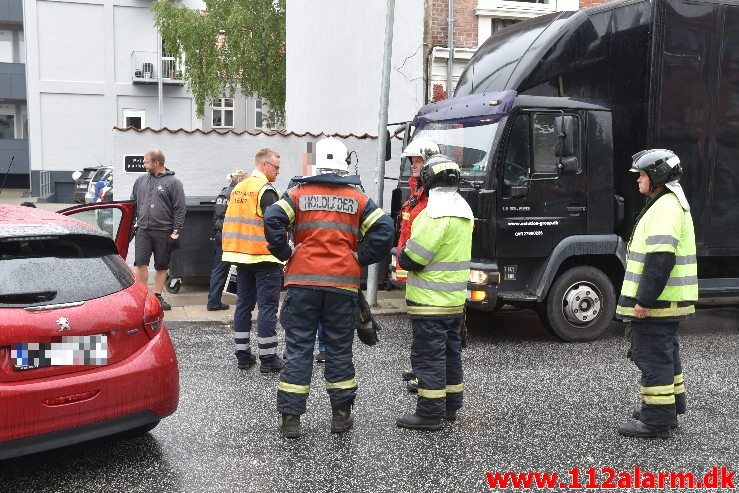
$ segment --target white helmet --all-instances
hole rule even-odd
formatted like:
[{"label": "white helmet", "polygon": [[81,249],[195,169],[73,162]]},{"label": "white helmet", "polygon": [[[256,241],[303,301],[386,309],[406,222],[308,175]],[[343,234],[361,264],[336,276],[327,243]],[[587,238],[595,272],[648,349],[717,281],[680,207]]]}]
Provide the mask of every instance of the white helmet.
[{"label": "white helmet", "polygon": [[427,158],[440,152],[439,147],[435,142],[429,139],[420,138],[414,140],[408,144],[401,154],[401,158],[408,158],[416,156],[420,156],[425,162]]},{"label": "white helmet", "polygon": [[326,173],[335,173],[341,175],[347,175],[349,172],[347,159],[348,155],[347,147],[340,141],[331,136],[320,140],[316,144],[316,162],[314,170],[314,175]]}]

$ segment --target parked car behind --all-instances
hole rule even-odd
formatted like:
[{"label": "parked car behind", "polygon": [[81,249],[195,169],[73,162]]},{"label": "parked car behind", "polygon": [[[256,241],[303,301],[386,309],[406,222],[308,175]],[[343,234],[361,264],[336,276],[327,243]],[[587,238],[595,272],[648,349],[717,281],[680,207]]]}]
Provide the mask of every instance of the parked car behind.
[{"label": "parked car behind", "polygon": [[108,166],[102,166],[104,167],[99,167],[95,173],[92,177],[88,185],[88,189],[85,195],[84,203],[92,203],[96,202],[95,197],[95,187],[99,181],[105,181],[112,178],[113,172],[113,168]]},{"label": "parked car behind", "polygon": [[79,173],[79,177],[75,179],[75,190],[73,196],[74,203],[85,203],[85,197],[88,191],[89,185],[91,180],[95,174],[100,169],[99,165],[94,167],[87,167],[82,169]]},{"label": "parked car behind", "polygon": [[[135,207],[131,201],[77,206],[60,214],[38,209],[0,204],[0,340],[0,460],[63,446],[126,431],[147,432],[176,410],[179,397],[179,373],[175,351],[164,323],[160,303],[135,276],[124,260],[130,239]],[[115,219],[114,227],[105,233],[95,227],[102,209]]]}]

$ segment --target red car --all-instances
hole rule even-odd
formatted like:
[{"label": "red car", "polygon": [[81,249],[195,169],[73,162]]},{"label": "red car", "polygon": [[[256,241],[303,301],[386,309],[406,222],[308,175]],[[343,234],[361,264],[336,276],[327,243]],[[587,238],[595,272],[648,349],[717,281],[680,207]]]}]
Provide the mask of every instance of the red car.
[{"label": "red car", "polygon": [[163,321],[163,312],[157,299],[135,276],[124,260],[130,239],[135,208],[131,201],[77,206],[57,213],[26,207],[0,204],[0,381],[0,460],[68,445],[125,431],[146,432],[155,427],[161,419],[175,412],[179,398],[179,373],[175,351]]}]

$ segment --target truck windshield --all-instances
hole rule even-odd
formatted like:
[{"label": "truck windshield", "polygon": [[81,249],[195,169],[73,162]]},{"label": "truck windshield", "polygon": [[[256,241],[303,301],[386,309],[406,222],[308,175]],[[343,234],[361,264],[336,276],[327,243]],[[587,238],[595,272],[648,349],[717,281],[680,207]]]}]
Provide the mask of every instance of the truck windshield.
[{"label": "truck windshield", "polygon": [[[488,157],[497,128],[498,122],[480,126],[465,126],[460,123],[443,122],[445,123],[429,123],[418,129],[414,135],[413,139],[420,138],[430,139],[438,144],[441,153],[452,158],[460,165],[462,176],[471,181],[485,181],[488,164]],[[410,166],[408,160],[404,158],[400,176],[405,177],[410,176]]]}]

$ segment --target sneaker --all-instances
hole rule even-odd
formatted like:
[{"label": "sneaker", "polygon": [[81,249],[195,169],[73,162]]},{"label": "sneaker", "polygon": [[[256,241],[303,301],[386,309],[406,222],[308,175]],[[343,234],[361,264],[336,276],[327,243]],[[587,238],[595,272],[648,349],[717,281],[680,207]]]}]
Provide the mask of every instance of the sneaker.
[{"label": "sneaker", "polygon": [[256,356],[252,354],[250,354],[249,358],[245,360],[238,360],[237,364],[237,368],[243,370],[250,368],[256,364]]},{"label": "sneaker", "polygon": [[284,365],[282,358],[276,357],[274,361],[266,365],[264,364],[260,364],[260,373],[265,374],[275,373],[279,373],[282,369]]},{"label": "sneaker", "polygon": [[284,437],[292,439],[298,438],[300,435],[300,416],[282,413],[279,419],[278,424],[278,428],[280,432]]},{"label": "sneaker", "polygon": [[168,311],[171,310],[171,305],[163,299],[163,297],[161,293],[155,293],[155,295],[159,301],[161,306],[164,311]]},{"label": "sneaker", "polygon": [[209,311],[228,310],[230,307],[230,305],[223,303],[219,303],[218,305],[214,306],[207,306],[207,310]]},{"label": "sneaker", "polygon": [[315,357],[315,361],[319,363],[324,363],[325,361],[325,351],[319,351],[317,355]]}]

